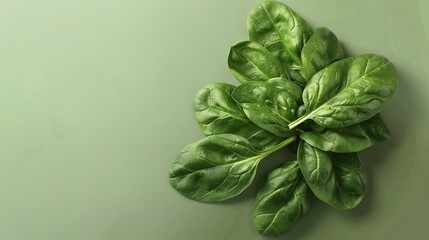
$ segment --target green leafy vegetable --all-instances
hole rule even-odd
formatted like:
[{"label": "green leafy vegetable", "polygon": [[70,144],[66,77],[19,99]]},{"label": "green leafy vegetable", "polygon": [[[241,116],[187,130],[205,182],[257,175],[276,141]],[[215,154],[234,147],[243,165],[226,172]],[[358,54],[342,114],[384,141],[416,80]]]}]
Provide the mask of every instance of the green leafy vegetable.
[{"label": "green leafy vegetable", "polygon": [[335,34],[325,27],[322,27],[315,30],[314,33],[308,41],[304,46],[301,53],[302,67],[302,74],[304,78],[308,80],[316,73],[333,62],[341,59],[345,56],[342,48]]},{"label": "green leafy vegetable", "polygon": [[321,200],[333,207],[343,210],[351,209],[357,206],[363,198],[366,188],[366,176],[363,170],[363,166],[356,153],[336,153],[326,152],[312,146],[302,141],[299,146],[297,155],[299,164],[304,178],[314,194]]},{"label": "green leafy vegetable", "polygon": [[269,148],[285,140],[259,127],[251,122],[247,117],[244,112],[231,96],[232,91],[235,89],[235,86],[225,83],[217,82],[206,86],[198,92],[195,98],[193,107],[196,119],[204,133],[207,136],[227,133],[234,134],[245,137],[256,149],[262,149]]},{"label": "green leafy vegetable", "polygon": [[319,126],[330,128],[337,128],[346,127],[367,120],[382,110],[392,97],[396,89],[396,72],[393,64],[384,57],[372,54],[368,54],[357,57],[353,57],[338,61],[328,66],[313,76],[303,91],[303,99],[306,109],[306,113],[303,117],[288,125],[291,129],[308,119],[313,119]]},{"label": "green leafy vegetable", "polygon": [[258,42],[271,52],[282,62],[286,72],[292,79],[297,81],[301,84],[305,85],[306,81],[300,73],[302,64],[300,57],[303,46],[310,38],[312,34],[312,30],[309,24],[291,9],[283,3],[272,1],[264,1],[257,5],[255,9],[249,14],[248,21],[249,40]]},{"label": "green leafy vegetable", "polygon": [[271,78],[280,77],[283,73],[283,68],[281,64],[276,57],[261,45],[255,42],[248,41],[244,41],[233,46],[230,51],[228,59],[228,65],[232,74],[233,74],[240,83],[244,83],[250,81],[266,81]]},{"label": "green leafy vegetable", "polygon": [[390,134],[379,113],[391,99],[396,89],[396,73],[393,64],[382,56],[369,54],[343,59],[344,52],[335,34],[323,26],[313,32],[308,23],[283,3],[272,1],[263,1],[257,5],[248,18],[249,41],[244,41],[232,46],[228,58],[228,65],[232,75],[242,84],[236,87],[230,84],[220,82],[207,85],[196,95],[193,106],[196,119],[206,137],[183,148],[170,170],[169,179],[172,186],[185,197],[202,202],[222,201],[237,196],[251,184],[261,160],[272,153],[285,147],[297,155],[297,161],[289,161],[270,172],[258,191],[252,218],[256,229],[261,235],[274,236],[287,232],[309,211],[313,194],[320,200],[337,209],[345,210],[355,208],[361,201],[366,191],[366,175],[357,152],[389,138]]},{"label": "green leafy vegetable", "polygon": [[249,186],[254,177],[257,166],[263,158],[274,152],[295,140],[295,137],[290,138],[275,146],[264,151],[258,151],[253,148],[249,142],[243,137],[231,134],[220,134],[207,137],[201,140],[184,147],[178,156],[170,171],[170,184],[179,192],[188,198],[204,202],[217,201],[229,199],[239,194]]},{"label": "green leafy vegetable", "polygon": [[328,151],[340,153],[346,153],[357,152],[365,149],[380,141],[386,140],[390,138],[390,133],[379,114],[368,120],[348,127],[336,129],[325,129],[319,132],[312,131],[304,132],[299,135],[301,139],[313,146],[325,151]]},{"label": "green leafy vegetable", "polygon": [[289,129],[288,124],[296,119],[298,106],[295,100],[286,92],[270,84],[261,82],[249,82],[239,86],[232,92],[232,96],[240,105],[249,119],[260,127],[280,137],[288,137],[294,135],[295,131]]},{"label": "green leafy vegetable", "polygon": [[302,89],[296,84],[292,81],[284,78],[279,77],[277,78],[271,78],[266,82],[270,84],[284,92],[285,92],[291,97],[298,103],[302,103]]},{"label": "green leafy vegetable", "polygon": [[301,218],[305,216],[310,209],[312,194],[302,175],[297,161],[292,161],[284,164],[280,167],[270,172],[266,180],[261,187],[258,192],[255,206],[253,211],[254,225],[257,231],[263,235],[274,236],[289,231]]}]

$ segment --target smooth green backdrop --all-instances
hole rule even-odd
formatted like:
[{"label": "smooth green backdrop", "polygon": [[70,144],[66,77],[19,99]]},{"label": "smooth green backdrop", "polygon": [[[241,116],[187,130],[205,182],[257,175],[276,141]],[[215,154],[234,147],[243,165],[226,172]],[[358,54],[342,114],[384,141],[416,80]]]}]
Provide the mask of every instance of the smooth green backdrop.
[{"label": "smooth green backdrop", "polygon": [[[226,59],[230,46],[247,38],[245,17],[258,1],[204,0],[161,1],[151,0],[0,0],[0,238],[10,240],[172,240],[242,240],[262,239],[252,228],[251,215],[255,185],[241,197],[220,204],[204,204],[186,200],[168,185],[168,170],[182,146],[203,137],[192,115],[192,100],[198,89],[211,82],[222,81],[237,84],[227,69]],[[317,202],[308,216],[290,233],[277,239],[350,239],[422,239],[423,234],[427,235],[427,223],[429,195],[428,180],[429,106],[429,0],[286,0],[288,4],[314,27],[326,26],[337,34],[348,54],[377,53],[387,57],[397,66],[399,77],[398,92],[382,114],[392,133],[392,140],[379,144],[361,154],[369,173],[368,195],[359,207],[345,213]],[[271,157],[272,162],[287,160],[287,156],[279,153]],[[265,163],[262,172],[269,168],[270,163]]]}]

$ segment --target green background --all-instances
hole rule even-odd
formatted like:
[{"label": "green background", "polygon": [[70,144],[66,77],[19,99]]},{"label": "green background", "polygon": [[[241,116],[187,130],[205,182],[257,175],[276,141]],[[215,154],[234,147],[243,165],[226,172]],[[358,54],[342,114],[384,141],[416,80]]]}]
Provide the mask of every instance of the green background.
[{"label": "green background", "polygon": [[[187,200],[172,189],[168,182],[168,170],[182,146],[203,137],[193,118],[192,101],[197,90],[210,82],[221,81],[237,84],[229,72],[226,63],[229,46],[246,39],[246,16],[258,1],[204,0],[162,1],[148,0],[15,0],[0,3],[0,237],[9,240],[94,240],[169,239],[188,240],[211,239],[262,239],[253,229],[251,219],[255,184],[242,196],[224,203],[204,204]],[[376,53],[388,57],[397,67],[399,78],[397,94],[382,114],[392,133],[393,138],[361,153],[369,175],[368,194],[360,206],[351,211],[341,212],[316,201],[312,210],[290,233],[277,239],[420,239],[427,231],[429,192],[428,184],[429,102],[429,0],[290,0],[285,2],[315,27],[326,26],[336,33],[349,55]],[[262,173],[276,162],[288,160],[281,152],[272,156],[261,168]]]}]

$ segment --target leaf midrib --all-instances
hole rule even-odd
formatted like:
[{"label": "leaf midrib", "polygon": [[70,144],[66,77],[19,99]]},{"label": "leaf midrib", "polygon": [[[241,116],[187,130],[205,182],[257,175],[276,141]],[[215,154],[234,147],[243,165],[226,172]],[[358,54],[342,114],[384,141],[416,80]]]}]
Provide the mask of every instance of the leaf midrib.
[{"label": "leaf midrib", "polygon": [[[272,219],[270,223],[266,228],[264,232],[264,235],[268,230],[274,223],[278,217],[280,211],[290,202],[286,201],[285,202],[275,213],[275,215]],[[291,195],[290,194],[287,198],[288,201],[293,196],[297,196],[296,191],[297,186],[303,176],[301,175],[300,175],[293,185],[293,189]],[[263,198],[264,199],[282,190],[285,187],[281,187],[277,189]],[[300,215],[301,217],[301,210],[302,212],[301,205],[302,204],[299,204],[299,208],[298,219]],[[299,200],[301,199],[299,198],[298,198]],[[298,168],[300,167],[295,167]],[[272,214],[274,214],[273,212]],[[262,199],[261,200],[262,202]]]},{"label": "leaf midrib", "polygon": [[313,114],[318,111],[323,107],[326,105],[328,105],[328,103],[334,100],[340,94],[348,89],[349,87],[354,85],[360,81],[368,75],[381,68],[389,64],[389,62],[386,62],[375,69],[369,72],[354,80],[352,84],[348,85],[346,85],[332,97],[328,100],[322,103],[317,108],[313,110],[308,114],[306,116],[308,119]]},{"label": "leaf midrib", "polygon": [[175,164],[178,164],[183,168],[191,172],[187,173],[186,173],[179,175],[175,175],[175,177],[183,176],[201,171],[203,171],[207,170],[221,166],[233,165],[235,164],[242,163],[250,161],[259,161],[264,155],[264,153],[261,153],[255,156],[241,160],[233,162],[219,164],[215,165],[208,159],[207,158],[197,154],[195,152],[191,151],[185,151],[188,152],[193,153],[197,158],[207,163],[212,166],[198,169],[190,169],[188,168],[184,165],[179,162],[175,162]]},{"label": "leaf midrib", "polygon": [[[271,78],[272,77],[270,77],[257,65],[250,59],[244,55],[236,49],[233,49],[236,53],[244,58],[249,62],[257,69],[258,69],[261,74],[265,76],[267,80]],[[250,81],[256,81],[251,79],[250,79]]]},{"label": "leaf midrib", "polygon": [[[292,53],[288,47],[285,42],[285,40],[277,27],[274,21],[271,17],[267,10],[263,4],[261,4],[261,7],[264,11],[270,21],[271,24],[277,33],[277,34],[279,37],[280,41],[288,53],[288,55],[292,58],[294,62],[300,66],[302,65],[301,61],[296,55]],[[296,20],[290,10],[287,8],[293,21],[295,28],[296,22]]]}]

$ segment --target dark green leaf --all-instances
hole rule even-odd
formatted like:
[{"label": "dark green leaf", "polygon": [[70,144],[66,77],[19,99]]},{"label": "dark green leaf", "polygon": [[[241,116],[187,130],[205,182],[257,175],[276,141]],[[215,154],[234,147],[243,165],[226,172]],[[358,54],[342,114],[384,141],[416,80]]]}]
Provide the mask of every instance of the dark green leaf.
[{"label": "dark green leaf", "polygon": [[268,83],[260,82],[249,82],[239,86],[233,91],[232,96],[240,105],[249,119],[258,126],[280,137],[288,137],[294,135],[296,131],[288,129],[288,124],[297,118],[297,104],[293,97],[292,97],[286,92]]},{"label": "dark green leaf", "polygon": [[312,131],[319,132],[323,131],[325,128],[321,126],[320,126],[315,122],[312,120],[307,120],[305,123],[305,125],[309,127]]},{"label": "dark green leaf", "polygon": [[297,103],[302,103],[302,91],[301,87],[300,87],[292,81],[284,78],[279,77],[277,78],[272,78],[267,81],[270,84],[283,91],[288,93],[288,95],[294,99]]},{"label": "dark green leaf", "polygon": [[304,45],[312,35],[312,30],[308,23],[286,5],[282,3],[273,1],[264,1],[257,5],[253,11],[249,14],[248,21],[249,40],[258,42],[271,52],[283,63],[287,73],[292,77],[292,79],[302,84],[307,83],[300,73],[302,64],[300,58],[302,49]]},{"label": "dark green leaf", "polygon": [[341,153],[357,152],[365,149],[380,141],[387,140],[390,136],[389,131],[379,114],[378,114],[368,120],[348,127],[336,129],[325,129],[320,132],[304,132],[300,134],[300,138],[309,144],[322,150],[327,151]]},{"label": "dark green leaf", "polygon": [[385,105],[390,101],[396,89],[396,72],[394,66],[385,58],[381,56],[371,54],[367,54],[338,61],[323,69],[313,76],[303,91],[303,100],[306,107],[306,114],[302,117],[289,125],[291,129],[308,119],[314,120],[318,125],[328,128],[340,128],[349,126],[367,120],[382,110]]},{"label": "dark green leaf", "polygon": [[302,74],[304,78],[308,80],[316,73],[333,62],[341,59],[345,56],[342,48],[335,34],[325,27],[322,27],[315,30],[313,34],[309,40],[304,46],[301,53],[302,67]]},{"label": "dark green leaf", "polygon": [[198,92],[195,98],[193,107],[196,119],[200,126],[206,136],[228,133],[239,135],[247,138],[256,149],[262,149],[269,148],[279,143],[285,139],[281,138],[253,124],[247,117],[244,112],[231,96],[232,91],[235,89],[235,86],[225,83],[217,82],[219,83],[213,83],[206,86]]},{"label": "dark green leaf", "polygon": [[232,47],[229,54],[228,59],[228,65],[231,72],[240,83],[244,83],[250,81],[266,81],[271,78],[280,77],[283,73],[283,68],[281,64],[277,58],[270,52],[261,45],[255,42],[246,41],[237,44]]},{"label": "dark green leaf", "polygon": [[338,209],[345,210],[356,207],[361,201],[364,195],[366,188],[366,176],[364,172],[363,165],[356,153],[338,153],[326,152],[312,146],[301,140],[298,150],[298,161],[304,178],[314,194],[321,200],[329,205]]},{"label": "dark green leaf", "polygon": [[169,174],[170,183],[175,189],[186,197],[191,199],[205,202],[226,200],[239,194],[249,186],[254,177],[258,163],[265,157],[275,151],[285,146],[296,139],[295,137],[288,139],[277,145],[265,151],[258,151],[253,148],[249,142],[243,137],[231,134],[220,134],[210,136],[184,147],[173,164]]},{"label": "dark green leaf", "polygon": [[234,129],[249,122],[245,114],[237,103],[234,101],[230,95],[235,88],[235,86],[225,83],[219,82],[207,85],[198,92],[194,100],[193,108],[197,122],[199,123],[205,135],[209,135],[225,133],[224,131],[229,131],[230,129]]},{"label": "dark green leaf", "polygon": [[293,161],[284,164],[280,167],[270,172],[266,180],[258,191],[256,203],[253,212],[254,225],[258,232],[267,236],[274,236],[288,231],[303,217],[307,214],[311,207],[311,192],[302,175],[297,161]]}]

